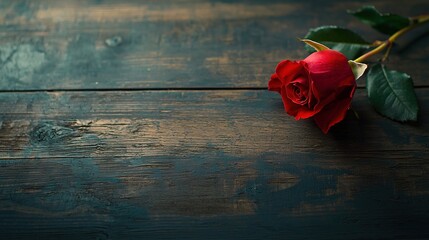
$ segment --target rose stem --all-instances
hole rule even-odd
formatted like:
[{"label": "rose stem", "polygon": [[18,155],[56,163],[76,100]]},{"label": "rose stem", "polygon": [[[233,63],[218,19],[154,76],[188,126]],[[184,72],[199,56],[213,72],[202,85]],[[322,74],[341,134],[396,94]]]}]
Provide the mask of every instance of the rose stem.
[{"label": "rose stem", "polygon": [[392,48],[393,44],[389,44],[389,45],[382,59],[381,60],[383,63],[386,59],[387,60],[388,57]]},{"label": "rose stem", "polygon": [[380,45],[374,49],[369,52],[366,53],[353,61],[357,62],[362,62],[366,60],[368,58],[382,51],[387,47],[397,40],[397,38],[409,31],[420,25],[424,23],[429,22],[429,15],[424,15],[416,17],[410,19],[411,23],[412,24],[402,29],[395,33]]}]

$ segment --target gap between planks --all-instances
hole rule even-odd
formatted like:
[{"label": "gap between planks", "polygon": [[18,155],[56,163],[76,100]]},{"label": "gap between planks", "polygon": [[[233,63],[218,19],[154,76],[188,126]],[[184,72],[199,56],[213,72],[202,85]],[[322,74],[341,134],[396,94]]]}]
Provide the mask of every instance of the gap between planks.
[{"label": "gap between planks", "polygon": [[[127,91],[133,92],[138,91],[252,91],[267,90],[267,87],[174,87],[170,88],[91,88],[77,89],[69,88],[71,89],[66,88],[50,89],[30,89],[24,90],[20,89],[14,90],[0,90],[0,93],[26,93],[49,92],[92,92],[96,91],[101,92]],[[421,86],[414,86],[415,89],[420,89],[429,88],[429,85],[425,85]],[[357,89],[365,89],[365,86],[357,86],[356,90]]]}]

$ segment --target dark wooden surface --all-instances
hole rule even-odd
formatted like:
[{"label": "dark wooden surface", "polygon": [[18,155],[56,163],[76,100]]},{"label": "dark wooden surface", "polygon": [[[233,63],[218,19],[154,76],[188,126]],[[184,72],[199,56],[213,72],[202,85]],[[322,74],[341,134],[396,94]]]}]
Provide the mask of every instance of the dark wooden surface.
[{"label": "dark wooden surface", "polygon": [[[429,239],[429,69],[429,36],[422,31],[413,33],[411,38],[401,40],[388,63],[413,76],[421,106],[420,121],[414,124],[400,124],[381,117],[369,105],[362,80],[352,105],[361,116],[358,120],[352,113],[326,136],[310,120],[297,122],[285,113],[279,96],[264,89],[277,62],[283,59],[300,59],[307,55],[297,38],[304,35],[309,28],[321,25],[337,24],[354,29],[372,41],[383,37],[359,23],[345,12],[371,2],[353,1],[225,1],[221,0],[139,1],[49,1],[1,0],[0,5],[0,239]],[[370,3],[383,10],[411,16],[429,12],[429,3],[425,0],[411,0],[406,2],[378,1]],[[412,42],[413,46],[405,47],[405,42]]]}]

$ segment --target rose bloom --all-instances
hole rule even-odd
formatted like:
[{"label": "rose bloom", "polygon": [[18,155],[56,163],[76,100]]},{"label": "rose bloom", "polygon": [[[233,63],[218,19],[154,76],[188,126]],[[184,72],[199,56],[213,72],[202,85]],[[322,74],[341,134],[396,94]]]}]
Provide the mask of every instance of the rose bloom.
[{"label": "rose bloom", "polygon": [[356,88],[356,80],[351,68],[346,57],[340,52],[332,50],[323,50],[312,54],[303,60],[297,61],[284,60],[279,63],[268,84],[269,91],[275,91],[281,94],[284,107],[287,113],[293,116],[298,120],[313,117],[316,123],[324,133],[327,133],[332,126],[343,120],[349,107]]}]

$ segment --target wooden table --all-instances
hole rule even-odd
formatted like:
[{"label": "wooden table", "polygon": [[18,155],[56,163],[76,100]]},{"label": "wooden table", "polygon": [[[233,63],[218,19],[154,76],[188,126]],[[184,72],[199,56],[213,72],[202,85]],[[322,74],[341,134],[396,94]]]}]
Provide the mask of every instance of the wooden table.
[{"label": "wooden table", "polygon": [[[345,11],[369,4],[358,1],[256,1],[197,0],[97,1],[1,0],[0,8],[0,239],[429,239],[429,39],[427,34],[412,42],[412,46],[405,48],[400,45],[388,61],[390,65],[413,76],[421,107],[419,123],[401,124],[382,117],[372,110],[361,79],[352,107],[361,115],[359,120],[351,114],[325,136],[311,120],[297,122],[283,111],[280,95],[266,90],[267,82],[277,63],[283,59],[303,59],[307,54],[297,37],[303,37],[309,28],[324,25],[336,24],[353,29],[373,41],[384,37],[360,23]],[[380,10],[410,16],[429,12],[428,0],[390,1],[373,2]]]}]

